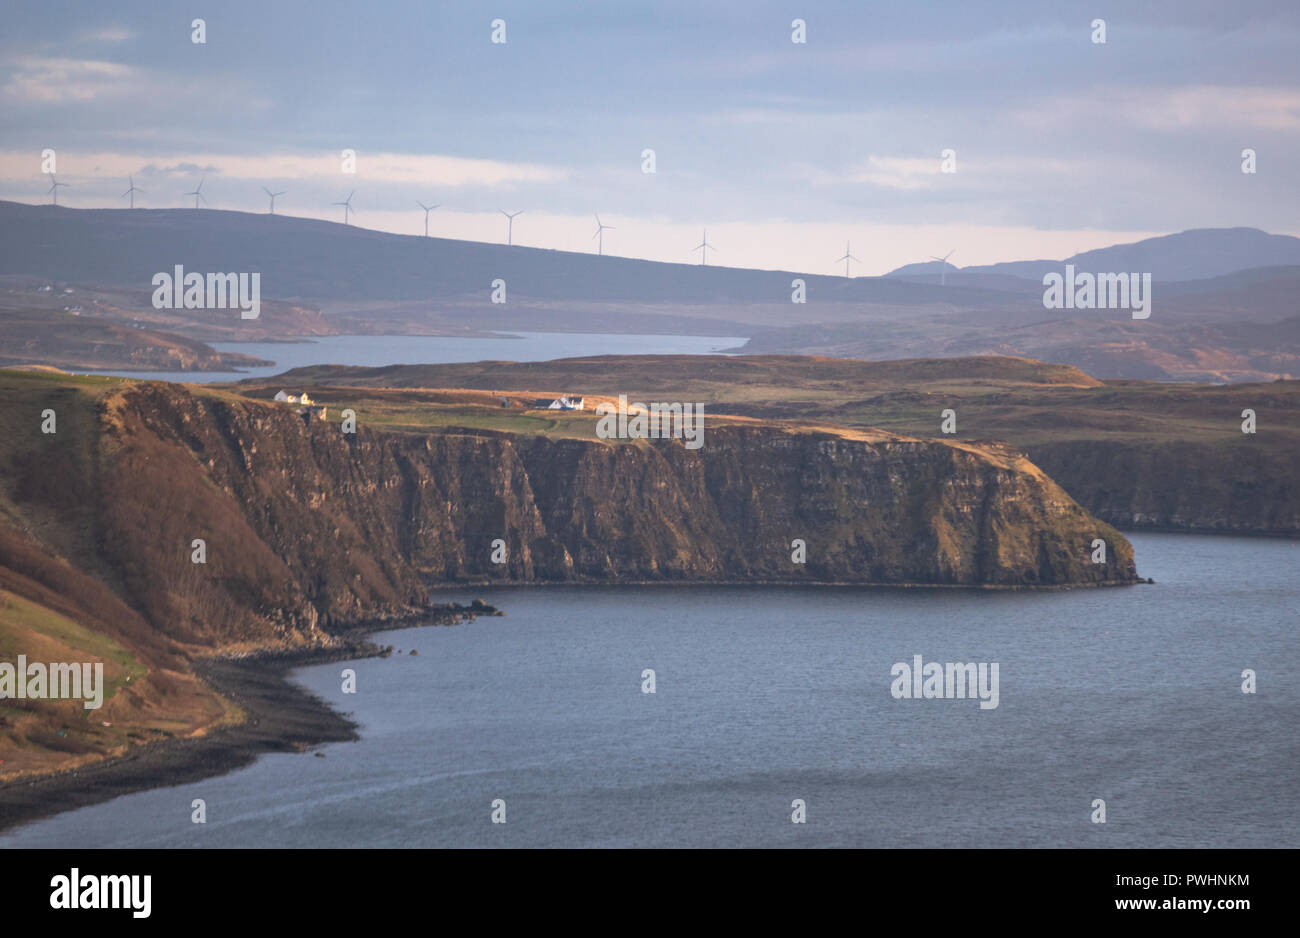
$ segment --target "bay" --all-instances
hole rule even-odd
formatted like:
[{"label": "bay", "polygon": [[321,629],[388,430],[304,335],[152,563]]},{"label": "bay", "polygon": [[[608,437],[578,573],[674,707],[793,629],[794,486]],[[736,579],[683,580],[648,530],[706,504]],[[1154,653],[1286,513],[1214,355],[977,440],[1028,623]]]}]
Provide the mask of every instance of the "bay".
[{"label": "bay", "polygon": [[325,364],[371,367],[407,364],[430,364],[495,360],[526,362],[601,355],[672,354],[717,354],[721,349],[739,347],[747,341],[746,337],[533,332],[514,332],[497,337],[378,335],[327,336],[301,342],[210,343],[213,348],[224,353],[240,353],[276,363],[271,366],[249,368],[234,372],[185,372],[109,370],[91,373],[118,375],[140,379],[195,383],[228,382],[273,376],[294,368]]},{"label": "bay", "polygon": [[[137,793],[21,827],[0,838],[0,847],[696,846],[769,847],[1300,847],[1300,687],[1291,674],[1297,660],[1300,543],[1281,540],[1135,534],[1139,571],[1155,585],[1045,592],[696,586],[510,588],[450,591],[439,600],[483,598],[508,614],[457,626],[408,629],[376,636],[404,651],[390,658],[304,668],[294,679],[361,722],[361,741],[324,746],[323,754],[272,754],[235,773],[183,786]],[[1000,705],[983,711],[976,700],[896,700],[890,695],[891,667],[918,654],[927,661],[999,663]],[[358,693],[342,694],[340,671],[356,669]],[[194,798],[207,801],[207,824],[189,822]],[[1242,670],[1257,671],[1258,694],[1242,694]],[[791,823],[793,800],[806,802],[807,824]],[[1107,823],[1092,824],[1094,799],[1105,799]],[[495,798],[506,804],[506,824],[490,821]],[[644,670],[655,670],[656,693],[642,693]]]}]

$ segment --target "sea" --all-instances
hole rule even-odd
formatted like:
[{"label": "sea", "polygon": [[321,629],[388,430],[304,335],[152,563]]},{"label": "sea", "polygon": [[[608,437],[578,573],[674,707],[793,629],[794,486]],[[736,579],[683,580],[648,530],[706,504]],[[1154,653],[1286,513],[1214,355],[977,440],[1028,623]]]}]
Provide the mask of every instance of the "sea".
[{"label": "sea", "polygon": [[[305,667],[291,678],[360,723],[360,739],[300,754],[267,754],[243,769],[192,784],[140,792],[33,823],[0,836],[0,847],[1048,847],[1300,847],[1300,683],[1291,671],[1300,657],[1300,543],[1285,540],[1132,533],[1139,571],[1154,585],[1033,592],[829,587],[551,586],[446,591],[439,601],[483,599],[507,613],[453,626],[416,627],[377,635],[401,651],[388,658]],[[973,698],[898,697],[896,670],[919,657],[925,662],[997,664],[997,707]],[[206,803],[206,824],[192,823],[194,799]],[[355,670],[355,693],[344,693],[344,669]]]},{"label": "sea", "polygon": [[715,354],[744,345],[748,337],[534,332],[510,332],[491,337],[380,335],[349,335],[324,337],[298,342],[210,343],[212,348],[224,353],[240,353],[275,363],[271,365],[226,372],[181,372],[108,370],[89,373],[127,376],[142,379],[194,383],[229,382],[273,376],[294,368],[323,364],[341,364],[363,367],[409,364],[431,364],[493,360],[527,362],[600,355]]}]

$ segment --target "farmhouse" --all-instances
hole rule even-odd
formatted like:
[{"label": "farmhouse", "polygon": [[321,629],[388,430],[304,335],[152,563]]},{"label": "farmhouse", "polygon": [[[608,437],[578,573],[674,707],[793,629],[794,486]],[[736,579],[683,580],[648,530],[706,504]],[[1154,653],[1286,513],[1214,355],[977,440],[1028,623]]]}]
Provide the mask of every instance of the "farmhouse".
[{"label": "farmhouse", "polygon": [[555,399],[534,399],[533,408],[538,409],[585,410],[584,397],[572,395],[563,395]]},{"label": "farmhouse", "polygon": [[299,394],[280,390],[274,397],[274,401],[292,404],[300,404],[306,406],[313,403],[306,392]]}]

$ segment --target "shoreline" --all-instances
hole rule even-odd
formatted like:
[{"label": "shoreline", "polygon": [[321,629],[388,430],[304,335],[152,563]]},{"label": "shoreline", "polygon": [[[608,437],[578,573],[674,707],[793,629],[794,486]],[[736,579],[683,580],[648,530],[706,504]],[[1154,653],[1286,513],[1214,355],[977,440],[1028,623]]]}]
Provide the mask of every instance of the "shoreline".
[{"label": "shoreline", "polygon": [[544,587],[641,586],[704,587],[754,587],[860,589],[887,591],[900,590],[944,590],[1049,592],[1088,588],[1125,587],[1139,585],[1154,585],[1154,579],[1138,576],[1133,579],[1051,584],[981,584],[853,581],[757,579],[734,580],[689,578],[674,579],[666,578],[648,580],[577,578],[562,580],[478,579],[452,583],[426,583],[425,588],[432,594],[470,589]]},{"label": "shoreline", "polygon": [[375,620],[338,634],[336,645],[195,659],[194,672],[218,695],[242,708],[245,718],[241,723],[217,728],[207,735],[144,744],[118,756],[73,769],[19,779],[0,785],[0,835],[31,822],[140,791],[177,786],[227,774],[250,764],[261,755],[274,752],[302,752],[327,743],[358,740],[358,725],[320,698],[288,679],[289,672],[302,667],[391,655],[394,647],[377,645],[364,637],[370,633],[429,625],[455,625],[473,621],[480,615],[503,615],[492,606],[464,606],[455,603],[432,607],[416,616]]},{"label": "shoreline", "polygon": [[1112,522],[1106,522],[1125,535],[1134,534],[1157,534],[1186,535],[1198,537],[1231,537],[1258,538],[1282,540],[1300,540],[1300,531],[1292,529],[1237,529],[1185,526],[1119,524]]},{"label": "shoreline", "polygon": [[[194,673],[214,692],[243,711],[243,722],[220,726],[203,735],[146,743],[117,756],[75,768],[15,779],[0,785],[0,835],[31,822],[136,792],[182,785],[226,774],[252,764],[261,755],[274,752],[303,752],[323,744],[358,740],[358,724],[288,678],[291,671],[304,667],[392,655],[393,645],[379,646],[365,637],[376,632],[432,625],[454,625],[474,621],[479,615],[505,615],[497,609],[476,599],[472,605],[440,604],[410,615],[377,618],[336,633],[333,645],[258,651],[239,655],[219,654],[193,660]],[[522,588],[544,586],[754,586],[888,590],[1052,591],[1086,587],[1130,586],[1153,582],[1139,576],[1134,580],[1048,585],[998,584],[871,583],[804,580],[623,580],[611,582],[580,579],[560,581],[489,580],[428,585],[431,595],[474,588]]]}]

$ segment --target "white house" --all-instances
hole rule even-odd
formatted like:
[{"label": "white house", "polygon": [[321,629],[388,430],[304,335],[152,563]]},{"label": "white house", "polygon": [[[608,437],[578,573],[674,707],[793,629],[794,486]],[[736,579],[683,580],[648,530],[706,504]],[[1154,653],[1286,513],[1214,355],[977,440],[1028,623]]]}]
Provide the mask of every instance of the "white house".
[{"label": "white house", "polygon": [[581,396],[563,395],[555,399],[542,398],[533,400],[533,409],[585,410],[584,400]]},{"label": "white house", "polygon": [[292,404],[311,405],[312,402],[307,393],[298,394],[290,393],[284,390],[280,390],[274,397],[274,401]]},{"label": "white house", "polygon": [[554,400],[548,405],[548,409],[579,410],[585,410],[584,398],[580,396],[564,395]]}]

